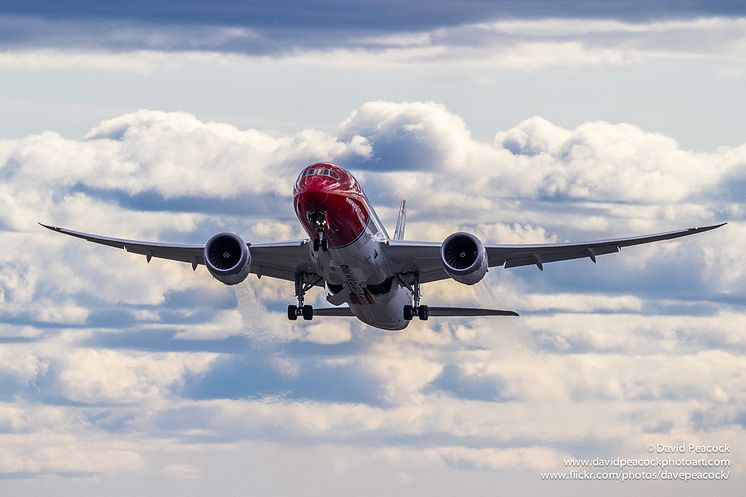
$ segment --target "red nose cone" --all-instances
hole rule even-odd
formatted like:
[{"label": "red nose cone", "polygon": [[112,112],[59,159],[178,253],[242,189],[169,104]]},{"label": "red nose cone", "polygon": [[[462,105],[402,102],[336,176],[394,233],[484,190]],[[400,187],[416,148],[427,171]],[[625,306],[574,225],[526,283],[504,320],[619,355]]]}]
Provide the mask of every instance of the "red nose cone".
[{"label": "red nose cone", "polygon": [[297,194],[298,200],[308,209],[320,209],[327,200],[330,192],[330,183],[329,178],[314,176],[310,176],[302,179],[299,183]]},{"label": "red nose cone", "polygon": [[[329,163],[318,163],[307,167],[299,176],[294,187],[294,201],[296,214],[310,238],[318,239],[320,227],[330,247],[343,247],[358,239],[366,227],[369,217],[368,207],[361,189],[353,176],[339,166]],[[317,219],[321,215],[327,222],[322,226],[317,223]]]},{"label": "red nose cone", "polygon": [[320,191],[302,191],[297,195],[297,199],[304,209],[305,210],[321,210],[327,201],[329,193]]}]

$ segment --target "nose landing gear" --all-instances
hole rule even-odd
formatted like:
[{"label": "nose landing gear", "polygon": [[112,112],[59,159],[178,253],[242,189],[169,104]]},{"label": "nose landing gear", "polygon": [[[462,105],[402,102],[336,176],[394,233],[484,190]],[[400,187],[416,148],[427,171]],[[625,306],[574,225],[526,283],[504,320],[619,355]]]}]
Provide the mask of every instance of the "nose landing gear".
[{"label": "nose landing gear", "polygon": [[319,238],[313,239],[313,249],[316,253],[320,249],[324,251],[328,251],[328,242],[324,235],[323,231],[319,233]]},{"label": "nose landing gear", "polygon": [[318,235],[318,238],[313,239],[313,250],[317,252],[320,249],[324,251],[328,251],[328,242],[325,236],[325,232],[328,226],[327,216],[325,211],[316,211],[308,213],[308,219],[315,228]]}]

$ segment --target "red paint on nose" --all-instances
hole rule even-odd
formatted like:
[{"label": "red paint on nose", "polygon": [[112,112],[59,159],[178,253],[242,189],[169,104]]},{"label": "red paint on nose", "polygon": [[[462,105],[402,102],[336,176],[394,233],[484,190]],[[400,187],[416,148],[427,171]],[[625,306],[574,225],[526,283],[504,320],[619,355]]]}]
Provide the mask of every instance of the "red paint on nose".
[{"label": "red paint on nose", "polygon": [[320,209],[327,200],[330,193],[334,191],[333,185],[336,183],[328,180],[331,178],[316,176],[310,176],[300,180],[297,191],[296,196],[299,202],[309,209],[313,210]]},{"label": "red paint on nose", "polygon": [[317,227],[309,216],[320,212],[324,213],[328,223],[324,232],[330,247],[340,247],[348,245],[357,239],[365,229],[369,216],[368,208],[363,193],[354,177],[342,168],[331,163],[319,163],[306,168],[297,179],[294,190],[294,205],[297,217],[311,238],[318,238]]}]

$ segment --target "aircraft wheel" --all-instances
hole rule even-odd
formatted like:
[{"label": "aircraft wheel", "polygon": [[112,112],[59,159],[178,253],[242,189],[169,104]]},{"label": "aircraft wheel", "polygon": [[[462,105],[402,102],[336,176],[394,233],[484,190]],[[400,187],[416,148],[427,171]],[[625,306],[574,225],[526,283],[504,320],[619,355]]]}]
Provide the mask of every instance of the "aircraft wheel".
[{"label": "aircraft wheel", "polygon": [[288,305],[287,312],[288,319],[293,321],[297,320],[298,316],[298,307],[295,305]]},{"label": "aircraft wheel", "polygon": [[428,320],[429,316],[429,310],[428,306],[424,305],[420,305],[418,309],[418,316],[420,320]]},{"label": "aircraft wheel", "polygon": [[320,247],[320,242],[317,238],[313,240],[313,250],[314,252],[318,252]]},{"label": "aircraft wheel", "polygon": [[403,309],[403,316],[405,320],[410,321],[412,320],[413,316],[412,310],[412,306],[410,305],[405,305]]},{"label": "aircraft wheel", "polygon": [[325,238],[320,242],[321,248],[324,251],[328,251],[328,240]]},{"label": "aircraft wheel", "polygon": [[313,307],[310,305],[304,305],[302,308],[302,315],[304,320],[312,320],[313,316]]}]

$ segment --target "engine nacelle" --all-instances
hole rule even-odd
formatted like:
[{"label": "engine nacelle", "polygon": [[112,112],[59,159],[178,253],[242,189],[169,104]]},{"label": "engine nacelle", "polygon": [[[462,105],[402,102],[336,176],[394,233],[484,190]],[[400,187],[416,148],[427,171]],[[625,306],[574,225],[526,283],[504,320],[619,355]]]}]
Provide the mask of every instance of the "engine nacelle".
[{"label": "engine nacelle", "polygon": [[245,280],[249,274],[251,259],[249,249],[246,244],[239,236],[232,233],[218,233],[210,238],[205,246],[204,253],[205,264],[212,275],[226,285],[235,285]]},{"label": "engine nacelle", "polygon": [[447,237],[441,247],[441,258],[443,266],[448,275],[459,283],[470,285],[474,285],[483,279],[488,270],[488,260],[485,247],[477,237],[465,232],[456,232]]}]

